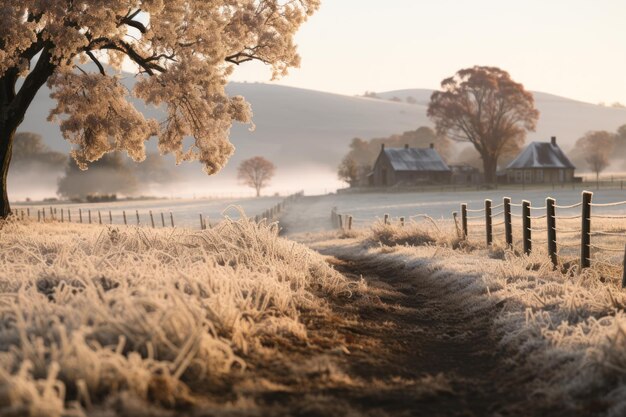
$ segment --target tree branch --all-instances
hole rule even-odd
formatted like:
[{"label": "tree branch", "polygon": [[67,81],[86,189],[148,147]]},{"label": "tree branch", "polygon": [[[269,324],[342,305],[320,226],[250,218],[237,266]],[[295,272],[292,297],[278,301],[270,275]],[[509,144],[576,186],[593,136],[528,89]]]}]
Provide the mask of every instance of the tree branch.
[{"label": "tree branch", "polygon": [[104,76],[106,76],[106,74],[105,70],[103,66],[100,62],[95,56],[92,51],[86,51],[86,53],[96,65],[98,68],[100,73]]}]

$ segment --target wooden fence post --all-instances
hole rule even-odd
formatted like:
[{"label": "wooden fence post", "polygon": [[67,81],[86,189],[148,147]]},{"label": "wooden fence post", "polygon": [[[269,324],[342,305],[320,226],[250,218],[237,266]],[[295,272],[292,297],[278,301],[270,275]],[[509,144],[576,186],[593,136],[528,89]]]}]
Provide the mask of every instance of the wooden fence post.
[{"label": "wooden fence post", "polygon": [[400,217],[400,223],[401,227],[404,227],[405,225],[405,217]]},{"label": "wooden fence post", "polygon": [[339,229],[343,229],[343,215],[339,214],[338,217],[338,221]]},{"label": "wooden fence post", "polygon": [[389,224],[389,214],[384,214],[384,224],[387,225]]},{"label": "wooden fence post", "polygon": [[162,211],[161,213],[162,227],[165,228],[165,219],[164,214]]},{"label": "wooden fence post", "polygon": [[466,240],[468,236],[468,231],[467,210],[467,204],[463,203],[465,204],[461,204],[461,209],[462,225],[463,239]]},{"label": "wooden fence post", "polygon": [[82,209],[79,208],[79,221],[82,225],[83,222]]},{"label": "wooden fence post", "polygon": [[582,213],[581,236],[581,252],[580,260],[581,268],[590,268],[590,256],[591,258],[590,249],[591,215],[591,204],[593,193],[586,191],[584,191],[582,195]]},{"label": "wooden fence post", "polygon": [[102,211],[98,210],[98,217],[100,226],[102,223],[102,219],[101,212]]},{"label": "wooden fence post", "polygon": [[493,242],[493,237],[492,214],[492,201],[486,198],[485,203],[485,208],[486,240],[487,246],[491,246]]},{"label": "wooden fence post", "polygon": [[39,209],[37,212],[37,221],[40,222],[41,222],[41,213]]},{"label": "wooden fence post", "polygon": [[348,216],[348,229],[349,231],[352,230],[353,217],[351,216],[352,215]]},{"label": "wooden fence post", "polygon": [[141,224],[140,223],[140,218],[138,210],[136,210],[136,217],[137,225]]},{"label": "wooden fence post", "polygon": [[530,202],[524,200],[522,203],[523,231],[523,241],[524,253],[528,256],[532,250],[532,246],[531,221],[531,217]]},{"label": "wooden fence post", "polygon": [[155,226],[153,214],[152,210],[149,211],[151,222],[152,229],[153,228],[155,228]]},{"label": "wooden fence post", "polygon": [[92,222],[91,211],[89,208],[88,213],[88,219],[90,225]]},{"label": "wooden fence post", "polygon": [[72,220],[71,217],[71,211],[68,207],[68,222],[70,222],[70,224]]},{"label": "wooden fence post", "polygon": [[61,223],[64,223],[64,210],[62,207],[61,212]]},{"label": "wooden fence post", "polygon": [[547,216],[547,227],[548,249],[549,255],[553,264],[555,268],[558,266],[557,247],[556,219],[556,203],[555,199],[551,198],[546,198]]},{"label": "wooden fence post", "polygon": [[124,225],[127,225],[127,218],[125,210],[123,212],[123,217]]},{"label": "wooden fence post", "polygon": [[170,217],[171,227],[173,228],[175,227],[173,214],[174,213],[170,212]]},{"label": "wooden fence post", "polygon": [[112,213],[110,209],[109,212],[109,216],[110,224],[114,224],[113,223]]},{"label": "wooden fence post", "polygon": [[511,250],[513,246],[512,227],[511,204],[511,198],[505,197],[503,200],[504,217],[505,227],[505,234],[507,246]]},{"label": "wooden fence post", "polygon": [[205,226],[203,218],[203,216],[200,212],[199,216],[200,222],[200,228],[201,230],[205,230]]},{"label": "wooden fence post", "polygon": [[27,216],[30,217],[30,208],[27,208]]}]

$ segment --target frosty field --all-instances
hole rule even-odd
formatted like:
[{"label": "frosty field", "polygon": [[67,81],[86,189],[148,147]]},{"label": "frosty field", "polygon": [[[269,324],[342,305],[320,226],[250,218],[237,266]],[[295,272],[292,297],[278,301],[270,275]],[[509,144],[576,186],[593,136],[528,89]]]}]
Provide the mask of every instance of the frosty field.
[{"label": "frosty field", "polygon": [[[621,262],[595,252],[591,269],[581,272],[576,266],[576,250],[561,249],[562,266],[554,271],[545,251],[539,245],[530,257],[507,249],[500,240],[487,249],[478,225],[467,243],[459,240],[449,215],[463,201],[478,209],[486,196],[497,202],[505,195],[543,205],[547,193],[538,191],[515,194],[495,190],[489,193],[364,194],[303,197],[289,204],[279,223],[257,224],[246,218],[223,218],[207,230],[76,224],[10,220],[0,228],[0,416],[229,416],[338,415],[373,416],[420,415],[430,416],[477,415],[621,416],[626,408],[625,293],[620,287]],[[176,210],[195,224],[196,211],[217,214],[232,202],[142,201],[141,211]],[[623,247],[626,221],[597,220],[594,227],[615,232],[602,244]],[[329,215],[333,206],[362,220],[352,232],[334,229]],[[562,190],[551,194],[562,205],[578,203],[581,193]],[[621,192],[596,192],[595,202],[611,202],[623,199]],[[244,201],[250,209],[264,211],[273,199]],[[119,204],[101,205],[101,210],[132,210],[135,206]],[[419,217],[401,226],[396,217],[427,214],[432,220]],[[387,226],[378,220],[387,212],[393,218]],[[558,227],[574,229],[580,224],[573,220]],[[561,238],[576,245],[576,232]],[[611,206],[594,212],[623,213]]]}]

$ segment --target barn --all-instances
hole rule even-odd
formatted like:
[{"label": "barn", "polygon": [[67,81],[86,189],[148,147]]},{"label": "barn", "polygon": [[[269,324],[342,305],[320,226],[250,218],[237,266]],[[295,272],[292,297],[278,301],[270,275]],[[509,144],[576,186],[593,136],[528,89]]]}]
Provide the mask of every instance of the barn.
[{"label": "barn", "polygon": [[379,187],[402,186],[411,186],[429,184],[447,184],[451,182],[452,172],[431,143],[430,148],[411,148],[407,145],[402,148],[386,148],[383,144],[379,155],[369,176],[369,185]]},{"label": "barn", "polygon": [[574,181],[574,177],[575,167],[557,144],[556,137],[552,137],[550,142],[532,142],[507,166],[506,170],[507,182],[515,184],[563,183]]}]

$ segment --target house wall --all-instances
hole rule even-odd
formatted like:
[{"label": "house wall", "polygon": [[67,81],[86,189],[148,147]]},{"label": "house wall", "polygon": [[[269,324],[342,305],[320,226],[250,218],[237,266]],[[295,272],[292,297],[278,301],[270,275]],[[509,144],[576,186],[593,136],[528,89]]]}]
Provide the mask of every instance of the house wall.
[{"label": "house wall", "polygon": [[523,184],[544,183],[548,184],[555,183],[564,183],[573,182],[574,178],[574,169],[568,168],[569,169],[543,168],[530,168],[528,169],[511,169],[507,170],[507,178],[509,183],[518,184]]},{"label": "house wall", "polygon": [[424,184],[446,184],[451,182],[452,173],[436,171],[432,172],[428,171],[395,171],[386,155],[381,153],[374,166],[373,171],[369,185],[377,187],[393,186],[398,184],[406,186]]},{"label": "house wall", "polygon": [[374,166],[373,170],[372,181],[371,185],[379,187],[384,186],[389,186],[393,185],[397,182],[395,172],[389,160],[384,153],[381,153]]}]

